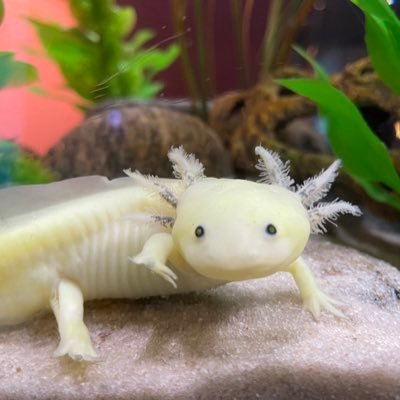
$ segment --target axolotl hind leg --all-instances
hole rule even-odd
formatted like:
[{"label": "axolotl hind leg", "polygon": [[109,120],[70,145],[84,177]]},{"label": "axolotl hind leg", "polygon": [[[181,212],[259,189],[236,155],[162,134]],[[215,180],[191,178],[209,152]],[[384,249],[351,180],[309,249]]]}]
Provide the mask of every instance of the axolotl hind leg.
[{"label": "axolotl hind leg", "polygon": [[99,358],[94,349],[90,337],[89,332],[83,321],[83,295],[78,285],[71,281],[63,278],[58,284],[55,295],[51,301],[51,305],[57,321],[60,338],[60,343],[54,354],[57,357],[68,355],[75,360],[80,361],[98,361]]},{"label": "axolotl hind leg", "polygon": [[300,257],[288,267],[287,271],[291,273],[300,291],[303,301],[304,308],[312,313],[315,319],[319,318],[321,310],[325,309],[338,317],[345,317],[343,313],[333,305],[342,305],[342,303],[333,299],[321,291],[317,284],[313,275],[310,269],[303,259]]}]

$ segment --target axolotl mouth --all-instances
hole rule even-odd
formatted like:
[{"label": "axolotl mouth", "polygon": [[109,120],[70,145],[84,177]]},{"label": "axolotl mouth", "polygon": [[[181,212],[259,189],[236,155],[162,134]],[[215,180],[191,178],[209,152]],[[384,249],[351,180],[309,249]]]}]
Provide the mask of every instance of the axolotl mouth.
[{"label": "axolotl mouth", "polygon": [[234,251],[230,253],[225,253],[223,259],[215,255],[205,257],[197,262],[192,260],[190,264],[198,273],[209,278],[221,280],[237,281],[260,278],[274,273],[281,270],[295,260],[301,251],[295,251],[288,240],[280,243],[278,248],[268,250],[268,246],[265,246],[262,253],[253,250],[245,252],[242,252],[239,258]]}]

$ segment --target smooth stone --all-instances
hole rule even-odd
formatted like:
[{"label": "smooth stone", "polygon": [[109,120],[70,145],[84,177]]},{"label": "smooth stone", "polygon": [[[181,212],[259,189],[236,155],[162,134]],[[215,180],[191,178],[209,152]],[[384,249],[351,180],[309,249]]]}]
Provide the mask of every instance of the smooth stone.
[{"label": "smooth stone", "polygon": [[307,247],[305,256],[324,290],[347,305],[342,307],[348,319],[339,319],[325,312],[317,323],[301,306],[300,296],[290,275],[282,273],[260,280],[234,283],[204,293],[130,301],[98,301],[87,304],[85,319],[103,361],[95,364],[73,362],[67,358],[57,359],[51,357],[58,341],[55,320],[51,315],[41,316],[21,326],[5,329],[0,334],[0,399],[97,399],[101,398],[130,399],[326,399],[400,399],[400,272],[388,264],[359,252],[314,238]]}]

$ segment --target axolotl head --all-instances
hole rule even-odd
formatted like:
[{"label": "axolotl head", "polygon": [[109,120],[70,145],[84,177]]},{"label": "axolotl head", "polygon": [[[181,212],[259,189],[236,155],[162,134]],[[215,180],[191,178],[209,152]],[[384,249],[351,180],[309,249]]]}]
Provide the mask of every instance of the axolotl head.
[{"label": "axolotl head", "polygon": [[298,196],[288,189],[275,185],[267,185],[241,180],[205,178],[189,187],[181,197],[177,206],[175,222],[172,231],[174,243],[188,264],[198,273],[209,278],[225,280],[243,280],[265,276],[287,266],[301,254],[308,240],[310,233],[310,223],[307,213]]},{"label": "axolotl head", "polygon": [[187,155],[182,148],[172,149],[169,153],[179,190],[153,177],[144,177],[140,173],[127,171],[139,184],[156,193],[174,210],[174,215],[151,215],[149,219],[171,229],[174,246],[190,267],[203,276],[214,279],[225,280],[242,280],[262,277],[283,269],[288,266],[300,256],[308,240],[310,233],[322,233],[326,231],[324,223],[333,221],[342,213],[361,215],[359,208],[339,199],[324,204],[319,202],[328,192],[340,166],[340,160],[336,161],[324,171],[296,187],[289,175],[289,162],[283,163],[277,154],[259,146],[254,150],[259,158],[256,168],[261,171],[259,182],[230,179],[206,178],[203,173],[203,165],[191,155]]}]

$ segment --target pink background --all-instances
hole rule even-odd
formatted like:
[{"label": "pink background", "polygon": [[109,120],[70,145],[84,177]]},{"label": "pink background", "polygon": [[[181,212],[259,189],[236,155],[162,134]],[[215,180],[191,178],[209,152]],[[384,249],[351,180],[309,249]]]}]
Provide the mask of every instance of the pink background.
[{"label": "pink background", "polygon": [[56,65],[46,57],[32,26],[26,21],[26,17],[30,17],[50,21],[57,21],[64,25],[72,24],[72,20],[65,0],[6,0],[5,5],[5,18],[0,28],[0,51],[12,51],[16,53],[16,59],[31,63],[37,68],[40,79],[39,85],[45,89],[48,95],[40,95],[33,93],[29,87],[13,88],[7,88],[0,91],[0,138],[13,138],[19,143],[42,154],[82,119],[82,114],[73,106],[76,99],[73,93],[67,89]]},{"label": "pink background", "polygon": [[[57,66],[46,55],[40,44],[35,31],[25,17],[37,18],[41,20],[55,22],[63,26],[73,26],[73,20],[70,14],[67,0],[6,0],[6,17],[0,28],[0,51],[10,50],[16,53],[17,59],[29,62],[37,68],[40,80],[36,85],[45,89],[46,95],[39,95],[27,87],[17,88],[8,88],[0,91],[0,137],[14,139],[20,144],[42,154],[82,120],[83,114],[74,107],[77,99],[73,92],[67,89]],[[251,83],[244,81],[242,68],[236,52],[229,1],[206,0],[204,4],[205,16],[205,29],[208,41],[206,51],[212,55],[213,65],[209,65],[211,76],[205,76],[203,84],[209,96],[231,89],[242,87]],[[173,33],[170,5],[169,0],[158,0],[144,1],[132,0],[128,1],[120,0],[121,5],[133,5],[137,11],[138,17],[136,28],[151,28],[157,35],[148,46],[161,44],[161,47],[167,46]],[[267,5],[264,0],[255,0],[249,42],[252,62],[252,81],[256,80],[258,67],[256,59],[260,54],[259,48],[264,29]],[[160,74],[160,78],[167,84],[160,97],[185,97],[187,92],[179,60],[170,69]],[[190,1],[184,23],[188,29],[187,36],[192,43],[190,55],[197,77],[201,76],[198,68],[193,3]],[[215,18],[209,18],[213,13]]]}]

